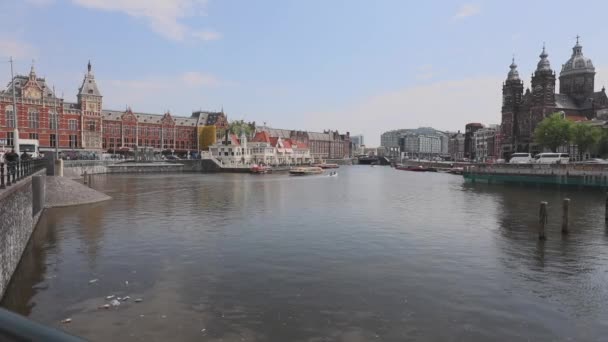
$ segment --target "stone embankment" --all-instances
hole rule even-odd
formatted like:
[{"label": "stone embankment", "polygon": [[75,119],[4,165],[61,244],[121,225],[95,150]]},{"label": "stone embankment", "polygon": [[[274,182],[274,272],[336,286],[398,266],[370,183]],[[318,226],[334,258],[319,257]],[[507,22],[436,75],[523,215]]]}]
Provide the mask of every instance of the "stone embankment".
[{"label": "stone embankment", "polygon": [[111,199],[111,197],[105,194],[72,180],[62,177],[47,177],[46,184],[46,195],[45,208],[61,207],[95,203]]}]

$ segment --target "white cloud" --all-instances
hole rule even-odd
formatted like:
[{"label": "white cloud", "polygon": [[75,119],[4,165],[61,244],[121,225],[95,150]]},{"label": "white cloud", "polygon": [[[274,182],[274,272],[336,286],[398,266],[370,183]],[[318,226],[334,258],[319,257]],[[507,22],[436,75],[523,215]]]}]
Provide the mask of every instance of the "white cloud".
[{"label": "white cloud", "polygon": [[[441,81],[430,84],[410,87],[370,97],[360,102],[349,104],[338,110],[329,112],[304,113],[295,116],[299,122],[282,123],[290,126],[318,130],[330,127],[339,128],[342,132],[347,130],[353,133],[362,133],[370,146],[379,145],[381,132],[401,128],[416,128],[422,126],[429,126],[442,130],[464,130],[465,123],[472,122],[481,122],[485,124],[501,123],[501,77],[476,77],[467,79],[448,81]],[[319,122],[323,123],[324,127],[315,127]]]},{"label": "white cloud", "polygon": [[481,9],[479,5],[473,4],[462,4],[457,11],[453,17],[455,19],[462,19],[476,15],[480,13]]},{"label": "white cloud", "polygon": [[204,30],[206,31],[201,31],[193,32],[191,35],[195,38],[197,38],[204,41],[211,41],[218,40],[222,38],[222,34],[214,31],[210,31]]},{"label": "white cloud", "polygon": [[208,0],[71,0],[75,4],[87,8],[115,12],[122,12],[132,17],[145,19],[152,30],[169,39],[179,41],[183,40],[190,37],[195,37],[204,40],[215,40],[220,38],[221,34],[210,31],[196,31],[185,25],[181,22],[184,18],[192,16],[203,15]]},{"label": "white cloud", "polygon": [[5,57],[11,56],[14,58],[28,58],[35,57],[37,53],[36,49],[28,43],[21,41],[11,37],[6,37],[0,36],[0,56]]}]

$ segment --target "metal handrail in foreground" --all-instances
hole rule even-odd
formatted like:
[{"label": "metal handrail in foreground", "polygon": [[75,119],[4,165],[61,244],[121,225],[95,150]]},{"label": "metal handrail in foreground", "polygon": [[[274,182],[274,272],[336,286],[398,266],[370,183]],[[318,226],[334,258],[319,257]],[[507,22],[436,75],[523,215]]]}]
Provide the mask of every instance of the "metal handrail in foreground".
[{"label": "metal handrail in foreground", "polygon": [[17,342],[22,342],[31,341],[35,342],[39,341],[52,342],[83,342],[84,340],[65,333],[61,331],[35,322],[24,317],[0,308],[0,341]]},{"label": "metal handrail in foreground", "polygon": [[10,186],[18,181],[35,173],[41,170],[46,167],[47,160],[43,159],[28,159],[14,162],[0,163],[0,189],[4,189],[8,186]]}]

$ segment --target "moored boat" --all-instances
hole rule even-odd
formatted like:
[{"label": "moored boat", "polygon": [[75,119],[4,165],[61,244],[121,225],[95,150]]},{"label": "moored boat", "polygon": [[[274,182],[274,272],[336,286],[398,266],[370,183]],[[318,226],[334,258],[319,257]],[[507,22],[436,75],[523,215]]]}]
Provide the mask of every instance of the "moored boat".
[{"label": "moored boat", "polygon": [[460,167],[454,167],[450,169],[449,169],[448,173],[458,175],[462,175],[464,171],[464,168]]},{"label": "moored boat", "polygon": [[290,175],[298,176],[322,174],[325,171],[321,168],[312,166],[314,167],[299,167],[293,168],[289,170]]},{"label": "moored boat", "polygon": [[254,174],[264,174],[272,172],[272,168],[268,166],[263,165],[259,165],[255,164],[250,168],[250,172]]},{"label": "moored boat", "polygon": [[313,164],[313,167],[319,167],[323,169],[326,169],[339,168],[339,165],[334,163],[316,163],[318,164]]},{"label": "moored boat", "polygon": [[410,171],[419,172],[437,172],[437,169],[432,167],[425,167],[421,165],[417,166],[396,166],[395,168],[398,170]]}]

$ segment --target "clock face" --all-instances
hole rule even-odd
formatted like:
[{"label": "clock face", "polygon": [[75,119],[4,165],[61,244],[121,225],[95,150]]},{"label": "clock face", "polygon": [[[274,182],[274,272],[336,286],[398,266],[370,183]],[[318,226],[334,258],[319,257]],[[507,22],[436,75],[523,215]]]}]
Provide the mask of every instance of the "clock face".
[{"label": "clock face", "polygon": [[28,98],[37,99],[41,99],[42,95],[41,91],[38,89],[34,87],[30,87],[24,90],[24,97]]}]

